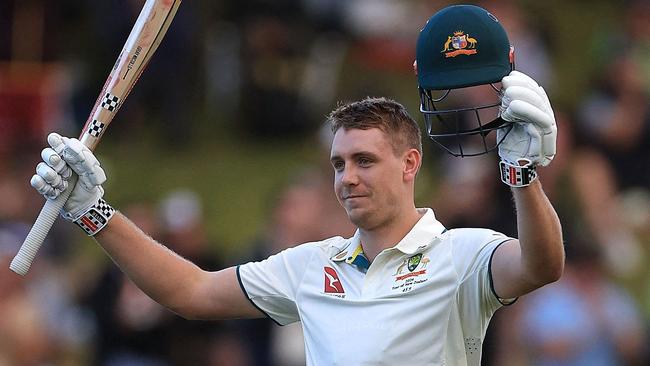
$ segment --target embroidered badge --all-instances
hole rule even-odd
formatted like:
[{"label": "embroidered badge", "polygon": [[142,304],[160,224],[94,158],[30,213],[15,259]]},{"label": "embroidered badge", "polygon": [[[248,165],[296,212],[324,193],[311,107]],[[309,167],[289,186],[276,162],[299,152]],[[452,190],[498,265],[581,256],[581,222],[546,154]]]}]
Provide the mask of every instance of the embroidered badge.
[{"label": "embroidered badge", "polygon": [[417,267],[419,265],[422,258],[422,254],[420,253],[409,258],[408,263],[408,267],[407,267],[410,272],[413,272]]},{"label": "embroidered badge", "polygon": [[[403,261],[398,267],[394,275],[396,282],[404,280],[413,277],[417,277],[426,273],[426,267],[430,261],[429,257],[421,255],[423,253],[419,253],[408,258],[403,260]],[[405,268],[409,271],[405,274],[402,274]]]},{"label": "embroidered badge", "polygon": [[428,256],[424,256],[422,253],[418,253],[407,258],[404,258],[394,274],[395,280],[391,287],[391,291],[409,292],[418,286],[428,281],[427,270],[426,268],[430,260]]},{"label": "embroidered badge", "polygon": [[465,55],[470,55],[475,54],[478,52],[476,48],[478,42],[476,38],[471,37],[469,34],[466,34],[461,30],[453,32],[453,35],[447,37],[447,41],[444,43],[444,47],[441,53],[444,53],[446,58],[455,57],[462,54]]}]

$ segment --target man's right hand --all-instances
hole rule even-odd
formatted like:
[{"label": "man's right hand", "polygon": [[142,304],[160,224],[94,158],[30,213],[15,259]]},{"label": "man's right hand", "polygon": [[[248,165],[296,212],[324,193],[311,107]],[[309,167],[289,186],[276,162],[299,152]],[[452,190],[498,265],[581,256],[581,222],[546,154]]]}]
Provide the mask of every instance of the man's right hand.
[{"label": "man's right hand", "polygon": [[99,162],[91,151],[76,138],[63,137],[56,133],[51,133],[47,139],[50,147],[43,149],[41,156],[43,161],[36,166],[36,173],[32,178],[30,183],[37,191],[48,199],[56,199],[67,187],[73,171],[79,176],[77,183],[62,210],[62,216],[71,221],[76,221],[103,197],[104,191],[101,185],[106,181],[106,175]]}]

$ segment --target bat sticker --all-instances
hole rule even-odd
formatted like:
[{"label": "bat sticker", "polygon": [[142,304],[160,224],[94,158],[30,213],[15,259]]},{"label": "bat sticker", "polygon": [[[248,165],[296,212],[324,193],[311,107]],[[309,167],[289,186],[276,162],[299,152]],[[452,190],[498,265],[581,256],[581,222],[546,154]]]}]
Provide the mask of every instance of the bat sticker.
[{"label": "bat sticker", "polygon": [[104,123],[100,122],[95,119],[96,120],[93,120],[88,129],[88,133],[93,136],[97,138],[99,138],[101,135],[105,127]]},{"label": "bat sticker", "polygon": [[111,93],[106,93],[106,94],[101,103],[101,107],[102,107],[107,110],[112,112],[113,111],[118,107],[120,101],[119,97],[109,94]]}]

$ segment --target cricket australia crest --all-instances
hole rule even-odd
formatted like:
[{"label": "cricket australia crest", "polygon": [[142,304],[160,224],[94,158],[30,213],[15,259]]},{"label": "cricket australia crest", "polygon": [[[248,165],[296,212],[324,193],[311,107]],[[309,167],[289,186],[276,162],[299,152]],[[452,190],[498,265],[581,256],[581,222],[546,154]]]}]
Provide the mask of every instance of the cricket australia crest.
[{"label": "cricket australia crest", "polygon": [[428,256],[423,256],[423,253],[418,253],[402,260],[402,263],[398,266],[396,271],[393,275],[395,280],[391,287],[391,291],[408,292],[420,285],[428,281],[429,276],[426,276],[427,272],[426,268],[430,260]]},{"label": "cricket australia crest", "polygon": [[453,32],[453,35],[447,37],[447,41],[444,43],[444,47],[441,53],[444,53],[446,58],[455,57],[459,55],[470,55],[478,53],[476,46],[478,42],[476,38],[471,37],[469,34],[466,34],[461,30]]}]

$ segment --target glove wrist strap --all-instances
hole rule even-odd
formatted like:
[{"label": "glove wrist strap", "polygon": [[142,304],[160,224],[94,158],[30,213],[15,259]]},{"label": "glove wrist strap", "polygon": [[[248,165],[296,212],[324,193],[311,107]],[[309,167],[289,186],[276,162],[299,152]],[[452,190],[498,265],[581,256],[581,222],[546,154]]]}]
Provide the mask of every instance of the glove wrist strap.
[{"label": "glove wrist strap", "polygon": [[524,187],[529,185],[538,178],[535,165],[529,164],[522,166],[516,165],[502,160],[499,164],[502,182],[512,187]]},{"label": "glove wrist strap", "polygon": [[115,213],[115,209],[112,207],[101,198],[100,198],[98,202],[92,206],[87,211],[73,222],[84,230],[88,236],[93,236],[95,235],[104,228]]}]

